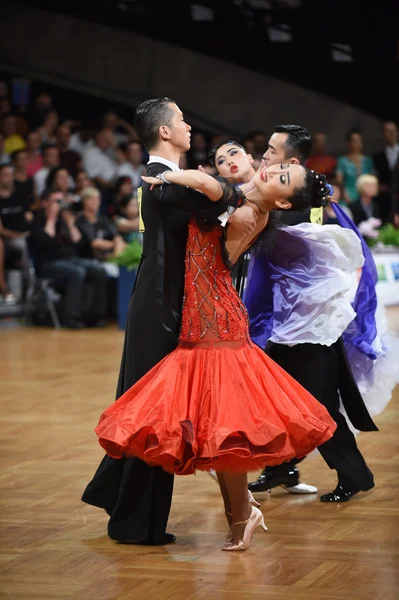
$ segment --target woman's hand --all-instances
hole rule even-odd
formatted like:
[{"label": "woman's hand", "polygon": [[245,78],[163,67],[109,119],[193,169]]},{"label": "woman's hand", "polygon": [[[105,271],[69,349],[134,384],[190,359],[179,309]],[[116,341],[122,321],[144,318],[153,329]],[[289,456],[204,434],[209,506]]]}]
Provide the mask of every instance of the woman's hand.
[{"label": "woman's hand", "polygon": [[240,233],[246,235],[251,235],[255,229],[257,221],[256,211],[250,206],[246,205],[239,208],[233,213],[229,216],[228,223],[236,229]]},{"label": "woman's hand", "polygon": [[188,169],[189,170],[176,171],[168,170],[163,173],[158,174],[155,178],[152,177],[142,176],[143,180],[150,184],[152,190],[154,187],[163,183],[169,183],[188,187],[198,191],[206,195],[208,199],[215,202],[221,199],[223,195],[223,189],[219,181],[207,174],[198,170]]},{"label": "woman's hand", "polygon": [[149,176],[141,176],[142,180],[151,185],[150,190],[154,189],[154,187],[161,185],[162,185],[163,182],[158,178]]},{"label": "woman's hand", "polygon": [[258,169],[256,170],[255,174],[260,174],[260,172],[267,169],[265,161],[265,160],[262,156],[262,158],[259,165]]},{"label": "woman's hand", "polygon": [[332,185],[327,182],[326,185],[328,193],[326,197],[327,201],[331,203],[338,203],[338,199],[337,201],[334,197],[334,189]]}]

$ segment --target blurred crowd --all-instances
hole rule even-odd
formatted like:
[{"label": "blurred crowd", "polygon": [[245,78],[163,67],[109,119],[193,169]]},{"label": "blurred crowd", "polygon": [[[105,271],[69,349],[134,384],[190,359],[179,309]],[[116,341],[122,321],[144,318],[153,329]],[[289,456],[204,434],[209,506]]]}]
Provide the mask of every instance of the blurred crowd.
[{"label": "blurred crowd", "polygon": [[[131,123],[122,120],[113,108],[103,114],[96,127],[90,128],[80,121],[61,119],[52,97],[41,92],[23,112],[14,109],[6,94],[0,102],[0,314],[7,314],[6,308],[24,304],[32,278],[50,281],[55,293],[61,300],[57,309],[62,326],[73,329],[88,327],[103,327],[109,319],[115,318],[116,304],[116,282],[119,272],[113,259],[121,254],[130,242],[140,241],[137,193],[148,157]],[[322,132],[312,132],[313,149],[306,165],[326,175],[335,188],[336,197],[357,225],[373,218],[381,224],[392,222],[399,227],[398,193],[399,167],[398,127],[393,121],[382,123],[380,152],[370,157],[363,143],[363,132],[355,127],[343,137],[342,155],[336,157],[329,152],[327,135]],[[193,129],[191,150],[181,158],[181,168],[197,168],[201,165],[209,173],[215,172],[208,158],[210,149],[227,136],[209,135]],[[258,165],[268,145],[269,132],[253,131],[240,141]],[[19,271],[21,285],[13,287],[8,274]],[[325,214],[326,223],[334,219],[328,207]]]}]

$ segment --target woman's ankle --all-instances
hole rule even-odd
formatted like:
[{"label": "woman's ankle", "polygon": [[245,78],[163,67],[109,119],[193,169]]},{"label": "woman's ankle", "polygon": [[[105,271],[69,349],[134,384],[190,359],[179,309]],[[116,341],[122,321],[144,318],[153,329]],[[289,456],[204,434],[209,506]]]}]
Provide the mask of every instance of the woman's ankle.
[{"label": "woman's ankle", "polygon": [[232,522],[235,523],[244,521],[248,520],[251,514],[252,507],[250,503],[249,502],[245,502],[239,510],[235,510],[231,511],[232,513]]}]

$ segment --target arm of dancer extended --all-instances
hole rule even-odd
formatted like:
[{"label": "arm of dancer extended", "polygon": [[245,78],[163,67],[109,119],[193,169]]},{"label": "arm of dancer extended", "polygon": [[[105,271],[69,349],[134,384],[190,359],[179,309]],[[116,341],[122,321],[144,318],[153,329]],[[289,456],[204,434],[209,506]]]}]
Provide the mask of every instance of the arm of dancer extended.
[{"label": "arm of dancer extended", "polygon": [[225,199],[229,205],[237,207],[242,206],[245,202],[245,196],[228,184],[220,181],[209,174],[196,170],[191,169],[177,172],[169,170],[160,173],[155,177],[142,176],[142,179],[151,185],[151,189],[157,185],[168,184],[176,184],[181,186],[185,186],[202,193],[211,201],[216,202]]},{"label": "arm of dancer extended", "polygon": [[[248,248],[266,225],[268,217],[260,213],[256,205],[249,203],[244,206],[245,197],[241,190],[198,170],[187,170],[178,172],[166,171],[155,177],[142,176],[143,180],[151,185],[151,189],[162,184],[174,184],[188,187],[204,194],[214,203],[224,200],[229,205],[231,198],[239,197],[243,200],[240,208],[238,203],[234,203],[239,209],[229,217],[229,223],[232,227],[227,230],[226,247],[232,263],[236,262],[241,254]],[[251,222],[244,226],[243,222],[249,218],[247,210],[250,214]],[[251,191],[253,186],[249,184],[244,187]]]},{"label": "arm of dancer extended", "polygon": [[[252,232],[256,224],[255,216],[252,205],[244,207],[245,197],[234,188],[224,181],[219,181],[210,175],[194,170],[190,170],[175,172],[167,170],[154,176],[142,176],[143,180],[151,186],[151,190],[168,206],[174,206],[193,215],[199,222],[200,227],[204,226],[225,224],[227,220],[243,233],[248,233]],[[238,207],[243,207],[239,212],[231,212]],[[162,186],[162,197],[160,186]]]}]

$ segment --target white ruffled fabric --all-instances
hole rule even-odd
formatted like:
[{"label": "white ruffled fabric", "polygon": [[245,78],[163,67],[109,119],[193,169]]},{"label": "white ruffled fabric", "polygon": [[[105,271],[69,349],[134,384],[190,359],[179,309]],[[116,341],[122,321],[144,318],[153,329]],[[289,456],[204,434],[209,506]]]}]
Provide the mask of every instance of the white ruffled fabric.
[{"label": "white ruffled fabric", "polygon": [[301,239],[308,249],[308,253],[301,253],[290,267],[289,276],[278,278],[273,287],[274,299],[274,318],[271,342],[292,346],[305,343],[321,344],[329,346],[336,342],[356,315],[351,304],[351,291],[353,284],[353,274],[365,263],[360,240],[354,232],[336,225],[321,225],[310,223],[304,223],[284,228],[287,233]]},{"label": "white ruffled fabric", "polygon": [[[360,391],[370,415],[374,417],[382,413],[391,400],[394,389],[399,383],[399,338],[393,331],[389,329],[386,311],[385,307],[379,303],[375,314],[377,332],[377,336],[373,343],[373,347],[378,355],[374,361],[371,382],[369,377],[361,377],[357,382]],[[359,432],[350,422],[350,421],[341,402],[340,412],[345,415],[349,426],[356,436]]]}]

